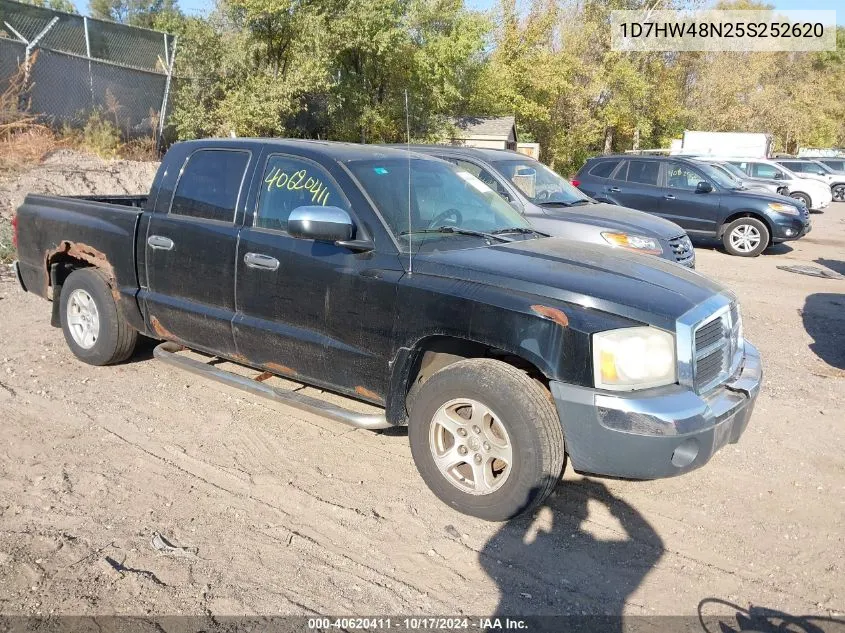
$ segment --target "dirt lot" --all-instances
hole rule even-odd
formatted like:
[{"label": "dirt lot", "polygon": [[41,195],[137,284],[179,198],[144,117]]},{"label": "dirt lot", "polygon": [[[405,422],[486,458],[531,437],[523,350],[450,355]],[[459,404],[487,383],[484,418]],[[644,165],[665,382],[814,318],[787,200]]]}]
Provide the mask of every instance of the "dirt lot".
[{"label": "dirt lot", "polygon": [[[698,248],[699,270],[724,282],[741,297],[747,335],[765,355],[766,383],[750,426],[739,444],[724,448],[707,467],[680,478],[647,483],[583,478],[569,471],[549,503],[535,515],[503,526],[458,515],[436,500],[415,472],[404,431],[377,433],[351,429],[210,383],[153,360],[148,346],[122,366],[95,369],[74,360],[59,330],[49,327],[49,303],[21,292],[4,265],[0,293],[0,613],[9,614],[491,614],[694,614],[702,600],[712,598],[794,614],[842,618],[845,600],[845,280],[820,279],[777,270],[781,264],[812,264],[845,273],[845,203],[814,216],[815,230],[806,238],[753,260],[734,259],[713,248]],[[154,531],[191,550],[166,555],[150,545]],[[711,601],[704,609],[731,613],[731,608]]]}]

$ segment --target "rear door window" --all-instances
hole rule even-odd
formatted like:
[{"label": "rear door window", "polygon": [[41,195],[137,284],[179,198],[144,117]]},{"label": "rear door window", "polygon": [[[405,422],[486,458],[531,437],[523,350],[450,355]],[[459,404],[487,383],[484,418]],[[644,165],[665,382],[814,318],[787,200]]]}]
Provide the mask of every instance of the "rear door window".
[{"label": "rear door window", "polygon": [[350,205],[333,180],[323,168],[310,162],[282,155],[271,155],[267,160],[260,185],[259,198],[256,217],[254,223],[256,227],[286,231],[289,216],[294,209],[303,206],[334,206],[349,211]]},{"label": "rear door window", "polygon": [[658,161],[646,160],[630,160],[628,166],[626,181],[634,183],[657,186],[659,180],[660,164]]},{"label": "rear door window", "polygon": [[228,150],[206,149],[197,151],[190,155],[183,169],[173,196],[170,214],[202,219],[233,223],[244,176],[251,153],[241,150]]},{"label": "rear door window", "polygon": [[590,169],[588,173],[592,176],[603,178],[609,178],[612,173],[621,160],[603,160],[605,161],[600,161]]}]

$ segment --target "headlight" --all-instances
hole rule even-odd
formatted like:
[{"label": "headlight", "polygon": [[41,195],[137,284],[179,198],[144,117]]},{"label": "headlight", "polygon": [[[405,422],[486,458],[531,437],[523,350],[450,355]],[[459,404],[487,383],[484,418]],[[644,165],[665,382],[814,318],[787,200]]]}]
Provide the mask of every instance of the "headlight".
[{"label": "headlight", "polygon": [[673,334],[651,327],[644,326],[619,329],[600,332],[593,335],[593,357],[595,388],[621,391],[647,388],[676,383],[675,340]]},{"label": "headlight", "polygon": [[656,239],[648,237],[623,233],[606,232],[602,232],[601,235],[609,244],[647,254],[660,255],[663,251],[662,247]]},{"label": "headlight", "polygon": [[784,214],[797,216],[800,215],[800,210],[796,207],[792,205],[783,203],[773,202],[768,203],[768,208],[773,211]]}]

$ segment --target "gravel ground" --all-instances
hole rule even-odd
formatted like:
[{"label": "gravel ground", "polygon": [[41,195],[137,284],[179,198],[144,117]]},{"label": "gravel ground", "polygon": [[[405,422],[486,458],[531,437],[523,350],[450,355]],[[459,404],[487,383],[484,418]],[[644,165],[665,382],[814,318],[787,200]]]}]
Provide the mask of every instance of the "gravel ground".
[{"label": "gravel ground", "polygon": [[[845,629],[845,412],[845,280],[815,278],[779,270],[778,264],[807,264],[845,273],[845,204],[836,204],[814,217],[814,231],[806,238],[751,260],[730,257],[715,248],[698,247],[699,270],[733,288],[741,299],[747,336],[763,353],[767,379],[749,427],[739,444],[725,447],[705,468],[675,479],[639,483],[583,477],[569,471],[547,505],[534,515],[504,524],[485,523],[453,512],[434,498],[415,471],[404,430],[379,433],[354,430],[211,383],[153,360],[149,345],[120,367],[95,368],[76,361],[50,323],[49,303],[21,292],[5,266],[0,289],[0,614],[190,614],[212,616],[247,614],[567,614],[694,615],[701,604],[715,614],[762,607],[786,614],[815,616],[816,630]],[[189,551],[161,552],[150,544],[155,532]]]}]

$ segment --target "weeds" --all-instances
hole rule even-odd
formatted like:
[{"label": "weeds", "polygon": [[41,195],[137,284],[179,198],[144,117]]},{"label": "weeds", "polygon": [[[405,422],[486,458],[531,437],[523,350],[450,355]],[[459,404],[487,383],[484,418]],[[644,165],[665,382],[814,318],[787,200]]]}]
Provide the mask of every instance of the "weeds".
[{"label": "weeds", "polygon": [[0,217],[0,264],[6,264],[10,263],[16,259],[16,250],[13,244],[13,231],[10,219],[5,217]]}]

